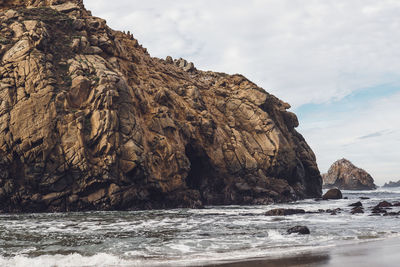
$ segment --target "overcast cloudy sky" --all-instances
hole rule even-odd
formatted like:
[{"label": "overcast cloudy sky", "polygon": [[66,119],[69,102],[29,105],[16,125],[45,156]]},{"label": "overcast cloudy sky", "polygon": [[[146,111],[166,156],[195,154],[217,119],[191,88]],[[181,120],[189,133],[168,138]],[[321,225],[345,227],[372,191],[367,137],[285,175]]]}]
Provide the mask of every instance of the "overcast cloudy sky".
[{"label": "overcast cloudy sky", "polygon": [[321,172],[325,172],[334,161],[344,157],[371,173],[379,185],[388,180],[400,180],[400,1],[394,0],[193,0],[85,0],[86,6],[95,15],[106,19],[109,26],[117,30],[131,31],[143,46],[147,48],[151,55],[164,58],[169,55],[175,58],[182,57],[194,62],[198,69],[243,74],[263,88],[291,104],[300,121],[299,129],[315,152]]}]

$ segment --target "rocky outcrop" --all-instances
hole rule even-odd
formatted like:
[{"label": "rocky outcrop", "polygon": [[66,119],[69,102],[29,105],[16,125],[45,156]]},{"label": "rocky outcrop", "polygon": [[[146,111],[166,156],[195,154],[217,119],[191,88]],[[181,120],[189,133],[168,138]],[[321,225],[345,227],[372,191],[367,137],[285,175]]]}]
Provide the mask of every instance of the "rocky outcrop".
[{"label": "rocky outcrop", "polygon": [[390,181],[389,182],[384,184],[383,187],[385,188],[396,187],[400,187],[400,180],[396,182]]},{"label": "rocky outcrop", "polygon": [[287,110],[290,106],[262,89],[242,76],[197,70],[192,63],[182,60],[152,58],[131,34],[114,31],[107,26],[105,20],[92,16],[83,6],[82,1],[38,0],[3,1],[0,4],[0,208],[4,212],[140,209],[180,207],[198,207],[208,204],[265,204],[320,196],[322,180],[313,153],[303,138],[295,129],[298,125],[297,117]]},{"label": "rocky outcrop", "polygon": [[366,171],[355,166],[347,159],[341,159],[332,164],[327,174],[322,174],[323,180],[323,188],[338,188],[344,190],[371,190],[376,189],[373,178]]}]

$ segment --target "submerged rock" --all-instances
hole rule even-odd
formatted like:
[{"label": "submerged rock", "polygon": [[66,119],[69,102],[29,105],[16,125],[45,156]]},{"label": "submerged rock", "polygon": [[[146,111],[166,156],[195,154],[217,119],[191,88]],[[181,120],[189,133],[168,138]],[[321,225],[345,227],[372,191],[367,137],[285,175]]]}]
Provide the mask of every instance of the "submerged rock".
[{"label": "submerged rock", "polygon": [[386,201],[382,201],[376,205],[375,208],[382,208],[391,207],[392,205],[390,202]]},{"label": "submerged rock", "polygon": [[379,214],[383,213],[384,214],[388,212],[383,208],[377,207],[376,206],[372,208],[372,214]]},{"label": "submerged rock", "polygon": [[314,154],[302,136],[294,129],[299,125],[296,115],[289,111],[290,105],[269,94],[243,76],[197,70],[193,64],[181,59],[175,62],[169,57],[165,60],[151,57],[132,35],[110,29],[104,20],[93,16],[83,6],[82,1],[48,0],[9,0],[0,6],[0,60],[0,210],[7,212],[30,211],[117,210],[186,207],[196,208],[204,205],[253,204],[267,204],[321,196],[321,179]]},{"label": "submerged rock", "polygon": [[324,200],[335,199],[342,199],[342,194],[340,190],[335,188],[336,189],[331,189],[326,192],[322,197]]},{"label": "submerged rock", "polygon": [[308,227],[306,226],[297,226],[293,227],[287,230],[287,233],[290,234],[296,233],[297,234],[305,235],[310,234],[310,231]]},{"label": "submerged rock", "polygon": [[335,162],[330,168],[327,173],[322,175],[323,179],[323,188],[336,188],[344,190],[371,190],[376,189],[373,178],[366,171],[355,166],[348,160],[342,159]]},{"label": "submerged rock", "polygon": [[364,213],[363,207],[359,206],[354,207],[351,211],[351,214],[360,214]]},{"label": "submerged rock", "polygon": [[305,212],[305,210],[301,209],[288,209],[278,208],[280,209],[275,209],[267,211],[265,214],[267,216],[284,216],[298,214],[304,214]]},{"label": "submerged rock", "polygon": [[361,202],[359,201],[354,203],[353,203],[348,206],[357,207],[362,207],[363,206]]}]

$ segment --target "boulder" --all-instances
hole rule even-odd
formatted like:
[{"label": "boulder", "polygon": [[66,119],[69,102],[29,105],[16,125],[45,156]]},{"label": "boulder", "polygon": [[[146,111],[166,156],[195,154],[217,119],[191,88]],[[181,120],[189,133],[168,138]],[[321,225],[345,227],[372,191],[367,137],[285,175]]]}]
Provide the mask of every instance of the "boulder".
[{"label": "boulder", "polygon": [[324,194],[322,198],[325,200],[334,199],[342,199],[342,194],[340,190],[335,188],[336,189],[330,189]]},{"label": "boulder", "polygon": [[352,164],[349,160],[345,159],[341,159],[332,164],[327,173],[322,175],[323,179],[323,188],[329,189],[330,188],[337,188],[343,190],[373,190],[377,188],[374,183],[374,179],[364,170],[359,168]]},{"label": "boulder", "polygon": [[290,234],[298,234],[305,235],[310,234],[310,231],[308,227],[306,226],[298,226],[300,225],[293,227],[287,230],[287,233]]},{"label": "boulder", "polygon": [[173,64],[173,60],[171,56],[167,56],[165,60],[167,62],[165,63],[172,64]]}]

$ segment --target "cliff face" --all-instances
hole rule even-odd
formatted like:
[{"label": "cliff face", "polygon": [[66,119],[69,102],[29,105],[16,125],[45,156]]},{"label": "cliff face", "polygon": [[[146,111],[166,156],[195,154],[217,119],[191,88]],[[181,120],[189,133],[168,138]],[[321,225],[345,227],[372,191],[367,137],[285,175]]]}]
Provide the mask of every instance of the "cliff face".
[{"label": "cliff face", "polygon": [[355,166],[349,161],[345,159],[341,159],[332,164],[327,174],[322,174],[323,180],[323,188],[336,188],[346,190],[371,190],[376,189],[373,178],[366,171]]},{"label": "cliff face", "polygon": [[313,153],[303,138],[295,129],[298,125],[297,117],[287,110],[289,105],[266,92],[242,76],[200,71],[184,60],[160,59],[150,57],[146,50],[129,34],[111,30],[104,20],[93,16],[85,10],[81,1],[4,1],[0,2],[0,191],[0,208],[3,212],[132,209],[180,207],[196,207],[206,204],[261,204],[320,196],[322,180]]}]

